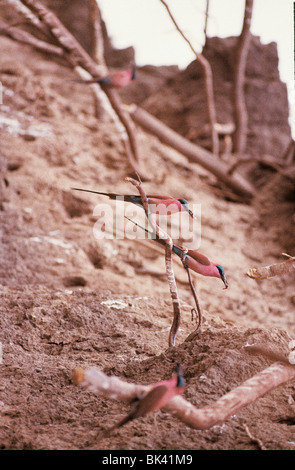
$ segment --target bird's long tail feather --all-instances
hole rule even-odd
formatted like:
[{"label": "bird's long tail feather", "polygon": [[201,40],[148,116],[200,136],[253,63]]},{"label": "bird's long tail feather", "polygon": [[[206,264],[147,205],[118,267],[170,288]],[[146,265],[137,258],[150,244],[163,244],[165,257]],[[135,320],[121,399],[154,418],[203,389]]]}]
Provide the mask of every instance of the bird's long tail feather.
[{"label": "bird's long tail feather", "polygon": [[[162,239],[155,234],[154,232],[150,232],[150,231],[143,227],[139,224],[135,222],[131,219],[129,217],[125,216],[126,220],[127,219],[135,225],[137,226],[146,232],[150,235],[151,235],[151,238],[155,240],[164,246],[166,245],[165,239]],[[175,245],[173,245],[172,249],[174,253],[178,255],[181,259],[183,255],[183,250]]]},{"label": "bird's long tail feather", "polygon": [[80,188],[74,188],[74,187],[70,189],[80,191],[91,193],[102,195],[108,196],[109,198],[114,199],[121,196],[119,194],[111,193],[102,192],[91,190],[84,189]]}]

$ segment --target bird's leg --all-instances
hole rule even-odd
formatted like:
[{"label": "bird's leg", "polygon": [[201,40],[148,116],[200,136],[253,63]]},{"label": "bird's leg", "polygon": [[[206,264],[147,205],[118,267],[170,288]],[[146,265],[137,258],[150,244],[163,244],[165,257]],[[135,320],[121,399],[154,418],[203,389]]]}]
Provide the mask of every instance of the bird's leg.
[{"label": "bird's leg", "polygon": [[190,286],[192,291],[196,306],[196,309],[192,309],[192,313],[193,315],[193,310],[197,315],[198,323],[195,332],[201,327],[202,321],[202,314],[201,310],[197,296],[196,291],[191,278],[190,270],[187,267],[187,272]]},{"label": "bird's leg", "polygon": [[190,271],[188,267],[184,264],[185,262],[185,256],[184,259],[183,264],[187,272],[188,276],[190,287],[192,291],[196,306],[196,308],[191,309],[192,321],[193,319],[194,312],[196,315],[196,317],[198,321],[196,329],[187,337],[185,341],[189,341],[193,339],[198,333],[201,327],[202,321],[202,314],[201,310],[197,296],[191,277]]},{"label": "bird's leg", "polygon": [[181,260],[183,265],[186,270],[188,270],[187,261],[188,254],[187,256],[187,250],[185,249],[182,250]]},{"label": "bird's leg", "polygon": [[184,249],[182,253],[181,259],[183,266],[186,270],[188,275],[189,284],[192,291],[196,306],[196,310],[194,307],[191,311],[192,316],[192,320],[193,320],[193,316],[195,312],[198,320],[198,324],[197,327],[194,332],[189,336],[195,335],[201,326],[202,320],[202,315],[201,310],[197,296],[193,283],[191,278],[190,271],[187,265],[187,260],[188,256],[187,254],[187,250]]}]

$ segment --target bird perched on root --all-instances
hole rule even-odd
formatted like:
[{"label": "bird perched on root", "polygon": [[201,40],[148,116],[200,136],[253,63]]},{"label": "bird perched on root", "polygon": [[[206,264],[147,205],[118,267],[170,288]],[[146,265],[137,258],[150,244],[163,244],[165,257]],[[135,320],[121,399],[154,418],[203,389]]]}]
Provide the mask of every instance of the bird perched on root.
[{"label": "bird perched on root", "polygon": [[186,269],[188,268],[195,272],[200,274],[204,276],[215,277],[220,278],[223,282],[225,286],[224,288],[227,289],[228,287],[228,282],[226,278],[224,268],[219,264],[217,264],[209,260],[206,256],[195,250],[184,250],[177,246],[173,244],[173,250],[181,259],[183,264]]},{"label": "bird perched on root", "polygon": [[165,381],[161,381],[154,384],[151,389],[143,398],[139,399],[131,409],[127,416],[113,426],[103,432],[99,437],[100,438],[108,437],[114,430],[137,418],[142,417],[151,412],[158,410],[163,407],[174,397],[183,393],[185,388],[185,379],[184,381],[182,366],[178,363],[175,369],[175,375],[170,379]]},{"label": "bird perched on root", "polygon": [[[219,264],[217,264],[209,260],[206,256],[195,250],[187,250],[173,244],[172,251],[180,258],[182,262],[184,267],[204,276],[215,277],[220,278],[223,282],[225,286],[225,289],[228,288],[228,282],[226,278],[224,268]],[[151,235],[152,239],[154,239],[161,244],[165,246],[166,244],[164,239],[159,237],[154,233],[150,232],[129,218],[125,216],[131,222],[144,230]]]},{"label": "bird perched on root", "polygon": [[113,88],[122,88],[128,85],[130,82],[136,78],[136,65],[133,63],[132,67],[127,70],[119,70],[111,72],[109,75],[103,77],[93,78],[85,80],[75,80],[76,83],[80,83],[89,84],[97,83],[103,86]]},{"label": "bird perched on root", "polygon": [[[170,216],[171,215],[183,211],[187,211],[191,217],[195,218],[194,214],[190,209],[187,201],[184,198],[176,199],[170,196],[158,195],[147,195],[147,200],[152,212],[156,212],[160,215]],[[132,203],[138,206],[143,208],[142,200],[140,195],[121,195],[113,193],[108,193],[78,188],[72,188],[70,189],[81,191],[108,196],[111,200],[121,200]]]}]

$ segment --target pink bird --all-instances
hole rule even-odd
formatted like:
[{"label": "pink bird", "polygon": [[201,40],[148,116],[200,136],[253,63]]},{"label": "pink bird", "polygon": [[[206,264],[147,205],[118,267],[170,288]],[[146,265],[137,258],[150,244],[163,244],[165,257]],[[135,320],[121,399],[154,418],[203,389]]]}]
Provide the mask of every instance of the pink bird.
[{"label": "pink bird", "polygon": [[228,288],[228,282],[226,278],[224,268],[219,264],[217,264],[209,260],[206,256],[195,250],[184,250],[177,246],[173,244],[173,251],[180,257],[185,268],[188,268],[197,273],[206,276],[220,278],[223,282],[225,286],[225,289]]},{"label": "pink bird", "polygon": [[[170,196],[158,195],[147,195],[148,204],[153,212],[162,215],[169,216],[175,213],[181,212],[183,210],[188,212],[190,216],[194,218],[193,212],[189,208],[188,203],[184,198],[176,199]],[[140,207],[143,207],[142,201],[140,195],[121,195],[113,193],[108,193],[89,190],[77,188],[71,188],[74,190],[83,191],[103,195],[107,196],[111,199],[116,200],[121,200],[135,204]]]},{"label": "pink bird", "polygon": [[[176,245],[173,245],[172,250],[181,259],[183,264],[186,269],[188,268],[195,272],[204,276],[215,277],[220,278],[223,282],[225,286],[225,289],[228,288],[228,282],[226,278],[224,268],[219,264],[217,264],[209,260],[206,256],[195,250],[187,250],[183,249]],[[127,217],[125,216],[130,221],[150,234],[152,239],[156,240],[163,245],[165,245],[165,240],[160,238],[154,233],[149,232],[149,231]]]},{"label": "pink bird", "polygon": [[181,364],[177,364],[175,372],[176,373],[171,379],[155,383],[152,388],[143,398],[136,402],[135,406],[130,410],[129,414],[116,424],[102,433],[102,437],[108,437],[112,431],[137,418],[142,417],[151,412],[158,410],[163,407],[174,397],[183,393],[185,388],[185,382]]},{"label": "pink bird", "polygon": [[103,86],[114,88],[122,88],[126,86],[133,80],[136,78],[136,68],[135,63],[130,69],[126,70],[121,70],[112,72],[108,75],[104,77],[98,78],[92,78],[88,80],[76,80],[77,83],[86,83],[84,84],[98,83]]}]

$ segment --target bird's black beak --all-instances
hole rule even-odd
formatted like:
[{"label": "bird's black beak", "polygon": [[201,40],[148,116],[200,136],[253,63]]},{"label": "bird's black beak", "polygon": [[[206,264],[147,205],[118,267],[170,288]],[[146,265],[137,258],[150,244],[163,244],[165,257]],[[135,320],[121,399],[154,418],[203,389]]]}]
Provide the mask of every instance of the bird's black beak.
[{"label": "bird's black beak", "polygon": [[187,209],[189,214],[192,218],[196,219],[196,218],[193,212],[189,209]]},{"label": "bird's black beak", "polygon": [[183,375],[183,369],[181,363],[177,363],[175,367],[175,371],[177,375]]},{"label": "bird's black beak", "polygon": [[132,80],[134,80],[136,78],[137,70],[136,64],[133,62],[132,65]]},{"label": "bird's black beak", "polygon": [[181,364],[179,363],[178,363],[175,368],[177,376],[177,387],[184,387],[185,385],[185,380],[183,376],[183,369]]}]

